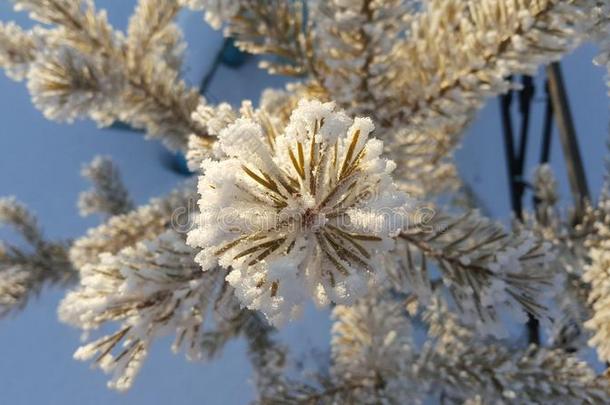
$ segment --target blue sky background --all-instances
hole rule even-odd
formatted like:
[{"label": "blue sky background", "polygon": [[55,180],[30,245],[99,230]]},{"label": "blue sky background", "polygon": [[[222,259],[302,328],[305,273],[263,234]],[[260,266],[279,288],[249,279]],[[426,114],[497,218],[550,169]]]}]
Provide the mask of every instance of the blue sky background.
[{"label": "blue sky background", "polygon": [[[221,359],[207,363],[191,363],[170,351],[171,339],[163,339],[155,344],[132,390],[123,395],[106,389],[106,376],[99,371],[91,371],[88,364],[74,361],[72,355],[79,342],[79,332],[58,322],[55,309],[64,292],[57,289],[48,289],[22,312],[0,322],[0,404],[239,404],[247,402],[253,395],[249,381],[250,368],[245,355],[245,345],[241,341],[230,343]],[[12,82],[0,73],[0,195],[13,195],[33,209],[50,238],[74,238],[98,223],[97,218],[81,218],[76,209],[77,194],[89,186],[79,175],[82,166],[98,154],[110,155],[122,170],[124,180],[136,201],[142,203],[173,188],[183,178],[166,168],[168,154],[158,143],[145,141],[140,134],[110,129],[99,130],[90,120],[67,125],[47,121],[32,105],[25,84]],[[566,58],[563,65],[591,190],[597,195],[602,181],[609,114],[603,70],[592,65],[595,47],[587,45]],[[492,216],[506,222],[510,209],[497,101],[493,98],[472,125],[457,155],[461,172],[477,193]],[[256,60],[252,59],[238,70],[222,67],[215,76],[206,94],[211,101],[229,101],[235,105],[243,98],[257,99],[261,89],[267,86],[280,87],[283,80],[270,77],[255,68]],[[180,19],[189,44],[185,70],[187,80],[197,86],[223,42],[220,35],[207,27],[199,13],[184,13]],[[329,336],[328,312],[309,308],[302,321],[291,324],[281,332],[282,338],[296,348],[297,355],[314,358],[314,354],[327,349]],[[98,0],[97,4],[108,9],[111,21],[116,27],[124,28],[135,0]],[[552,161],[560,178],[562,196],[570,201],[559,140],[554,137]],[[537,158],[543,103],[538,103],[531,134],[534,145],[528,157],[529,175]],[[30,25],[26,15],[13,13],[9,2],[1,1],[0,20],[16,20],[25,26]],[[16,240],[14,235],[5,229],[0,229],[0,239]]]}]

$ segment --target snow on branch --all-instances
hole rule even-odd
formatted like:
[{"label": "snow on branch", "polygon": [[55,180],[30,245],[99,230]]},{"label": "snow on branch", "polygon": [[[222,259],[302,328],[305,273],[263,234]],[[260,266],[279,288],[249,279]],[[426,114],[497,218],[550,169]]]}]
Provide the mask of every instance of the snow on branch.
[{"label": "snow on branch", "polygon": [[93,340],[79,348],[73,356],[79,360],[91,360],[105,372],[112,375],[108,387],[122,391],[129,389],[142,365],[154,340],[169,333],[176,337],[171,349],[175,352],[185,351],[188,359],[197,360],[216,356],[227,342],[243,334],[251,345],[250,353],[254,356],[256,369],[264,373],[267,368],[267,361],[274,362],[269,356],[278,351],[270,339],[271,329],[255,314],[240,307],[232,289],[224,280],[227,271],[222,270],[202,272],[194,259],[195,251],[186,245],[183,234],[170,230],[151,240],[139,242],[116,253],[102,253],[97,263],[87,264],[80,271],[80,285],[66,296],[59,307],[59,316],[62,321],[81,329],[88,335],[108,324],[117,325],[117,331]]},{"label": "snow on branch", "polygon": [[243,50],[250,53],[272,56],[261,62],[261,67],[268,69],[272,73],[287,75],[300,75],[315,70],[313,56],[314,52],[310,28],[306,20],[305,5],[300,1],[263,0],[183,0],[187,6],[193,9],[204,9],[206,19],[212,27],[218,29],[226,22],[225,35],[234,38],[238,47]]},{"label": "snow on branch", "polygon": [[524,350],[514,350],[502,344],[478,341],[436,297],[424,316],[429,325],[431,337],[425,344],[415,367],[416,379],[426,381],[452,401],[463,401],[478,395],[484,403],[570,403],[589,404],[604,403],[610,400],[610,388],[605,377],[595,375],[594,371],[584,362],[564,351],[532,346]]},{"label": "snow on branch", "polygon": [[137,128],[145,129],[149,136],[161,138],[171,149],[185,149],[189,135],[194,134],[205,139],[207,135],[203,129],[192,122],[191,114],[202,101],[196,89],[189,89],[180,78],[182,38],[173,20],[180,8],[177,1],[141,0],[126,35],[116,30],[108,23],[106,13],[96,10],[92,1],[74,0],[45,0],[41,1],[15,0],[16,9],[29,11],[31,18],[49,26],[46,40],[30,52],[36,57],[28,63],[28,86],[36,105],[48,118],[69,122],[77,118],[90,117],[103,127],[119,119]]},{"label": "snow on branch", "polygon": [[[205,10],[205,19],[210,25],[216,29],[219,29],[224,22],[236,16],[242,6],[248,6],[250,2],[239,0],[180,0],[185,6],[195,10]],[[251,2],[254,5],[265,4],[265,2],[256,0]]]},{"label": "snow on branch", "polygon": [[600,213],[597,207],[589,205],[581,221],[575,221],[575,209],[564,212],[558,206],[559,199],[555,177],[549,165],[543,164],[535,170],[532,183],[535,202],[535,212],[524,214],[524,222],[514,222],[515,229],[525,229],[549,243],[556,254],[555,260],[549,264],[556,271],[560,284],[555,290],[554,300],[558,309],[557,316],[552,325],[549,340],[551,347],[577,352],[586,346],[587,334],[582,323],[590,317],[590,307],[586,301],[591,287],[583,280],[584,270],[589,260],[587,240],[596,234],[595,225]]},{"label": "snow on branch", "polygon": [[37,108],[44,112],[46,117],[53,120],[71,122],[80,117],[89,116],[102,125],[109,125],[117,118],[112,111],[113,107],[112,102],[118,94],[119,86],[116,80],[118,76],[109,60],[81,53],[70,47],[60,47],[50,51],[42,58],[38,58],[32,65],[28,75],[28,86],[33,102]]},{"label": "snow on branch", "polygon": [[127,247],[135,245],[139,241],[155,238],[173,226],[179,227],[187,223],[188,211],[192,201],[195,201],[194,193],[188,185],[176,189],[165,197],[153,199],[147,204],[125,214],[113,216],[105,223],[95,228],[89,229],[86,235],[76,240],[70,250],[70,259],[78,269],[98,261],[98,256],[102,253],[109,253],[114,254]]},{"label": "snow on branch", "polygon": [[471,113],[478,109],[487,98],[505,92],[510,87],[506,79],[510,74],[531,73],[539,66],[558,59],[588,38],[590,27],[596,22],[589,15],[598,1],[591,0],[548,0],[530,1],[474,0],[465,1],[451,0],[426,2],[426,9],[414,19],[407,39],[395,49],[401,60],[394,68],[401,70],[391,88],[400,90],[394,97],[402,108],[395,110],[398,119],[413,126],[442,126],[455,133],[469,120]]},{"label": "snow on branch", "polygon": [[610,388],[604,376],[598,377],[584,362],[560,350],[532,347],[522,350],[513,350],[496,342],[478,340],[447,308],[436,295],[423,316],[430,335],[419,348],[413,341],[414,335],[410,319],[393,298],[383,294],[377,294],[361,299],[351,307],[339,306],[333,311],[334,324],[333,328],[331,374],[318,380],[281,379],[272,396],[264,397],[260,404],[289,404],[382,403],[418,404],[424,401],[459,403],[475,398],[481,403],[507,404],[518,403],[563,403],[594,404],[607,402],[610,398]]},{"label": "snow on branch", "polygon": [[30,248],[25,250],[18,246],[0,242],[0,317],[23,308],[31,297],[36,296],[45,285],[66,285],[74,279],[75,272],[68,259],[68,247],[67,243],[47,241],[43,236],[34,216],[22,205],[13,198],[1,198],[0,203],[0,225],[10,226],[26,241]]},{"label": "snow on branch", "polygon": [[[593,27],[600,24],[600,13],[595,11],[599,2],[592,0],[568,0],[513,1],[497,0],[440,0],[425,2],[422,10],[413,17],[404,40],[396,42],[384,79],[390,82],[379,88],[383,96],[376,104],[377,120],[382,128],[387,127],[394,144],[388,155],[398,163],[400,176],[409,176],[410,172],[405,164],[412,155],[414,133],[433,144],[428,161],[435,162],[439,169],[430,173],[430,181],[419,185],[419,192],[427,194],[451,189],[455,182],[452,177],[451,155],[463,132],[475,114],[489,98],[505,92],[511,87],[507,79],[510,75],[533,72],[540,66],[559,59],[590,37]],[[421,173],[416,169],[414,177],[427,176],[426,170]]]},{"label": "snow on branch", "polygon": [[408,202],[407,197],[395,189],[390,176],[395,164],[380,157],[383,143],[368,137],[375,128],[369,118],[351,119],[331,103],[303,100],[293,112],[287,127],[280,133],[251,117],[240,118],[219,134],[220,149],[228,157],[221,161],[205,160],[202,164],[203,175],[199,181],[199,207],[201,212],[196,229],[189,233],[188,244],[202,249],[196,258],[206,272],[218,265],[233,268],[227,278],[244,304],[251,309],[261,310],[273,324],[278,324],[296,317],[303,302],[310,296],[321,306],[331,302],[348,303],[365,293],[367,280],[378,274],[378,263],[382,254],[393,248],[395,234],[399,232]]},{"label": "snow on branch", "polygon": [[361,114],[370,115],[386,107],[378,101],[387,94],[388,79],[392,78],[387,73],[393,62],[392,48],[405,34],[406,23],[412,12],[410,2],[399,0],[380,1],[368,0],[350,1],[333,0],[331,1],[315,1],[311,3],[312,24],[315,24],[314,39],[317,51],[316,60],[322,84],[332,99],[352,114]]},{"label": "snow on branch", "polygon": [[184,348],[189,358],[196,359],[202,356],[203,321],[209,305],[214,303],[218,286],[224,276],[222,272],[202,273],[193,259],[194,253],[184,242],[181,236],[173,231],[168,231],[152,241],[140,242],[134,246],[125,248],[116,254],[104,253],[97,264],[89,264],[80,269],[80,286],[66,296],[59,308],[60,319],[85,331],[96,330],[109,321],[119,323],[118,331],[95,340],[79,348],[74,357],[81,360],[94,359],[95,363],[106,372],[113,375],[108,387],[124,390],[130,387],[148,352],[150,345],[155,338],[170,333],[175,333],[174,352]]},{"label": "snow on branch", "polygon": [[182,54],[186,47],[181,31],[174,21],[181,9],[179,2],[174,0],[140,0],[137,5],[136,9],[129,21],[127,33],[127,60],[132,69],[137,69],[142,60],[148,59],[164,61],[173,70],[180,71],[182,63]]},{"label": "snow on branch", "polygon": [[609,317],[610,299],[610,278],[609,274],[610,264],[610,199],[605,195],[599,203],[595,228],[595,233],[589,236],[587,240],[589,251],[590,262],[585,268],[583,280],[590,284],[590,292],[587,300],[592,309],[591,318],[585,323],[585,327],[592,333],[589,344],[597,349],[598,356],[604,361],[610,361],[610,321]]},{"label": "snow on branch", "polygon": [[396,282],[426,305],[433,291],[432,278],[427,267],[431,261],[436,264],[442,280],[463,320],[474,324],[483,331],[501,337],[505,336],[505,321],[501,315],[501,310],[509,310],[517,321],[526,322],[528,313],[545,320],[549,315],[544,301],[552,294],[555,275],[549,264],[554,257],[548,244],[526,232],[510,235],[499,226],[473,212],[457,217],[449,217],[434,212],[418,226],[400,234],[401,243],[396,250],[397,268],[395,276]]},{"label": "snow on branch", "polygon": [[403,129],[399,128],[385,132],[385,152],[397,165],[395,173],[396,182],[400,189],[406,192],[413,197],[424,198],[453,191],[459,188],[462,183],[455,164],[452,159],[453,151],[456,147],[455,138],[448,137],[446,133],[440,130],[421,130]]},{"label": "snow on branch", "polygon": [[0,22],[0,68],[4,69],[8,77],[14,80],[19,81],[23,80],[26,76],[30,66],[36,58],[36,53],[35,34],[31,31],[25,31],[12,22],[4,23]]},{"label": "snow on branch", "polygon": [[422,388],[412,384],[396,385],[387,382],[403,378],[410,373],[409,369],[416,356],[411,323],[401,302],[374,290],[370,295],[360,300],[352,307],[336,306],[332,315],[334,321],[331,340],[332,358],[331,374],[340,386],[354,387],[347,392],[343,392],[342,401],[352,396],[354,400],[372,403],[383,400],[390,400],[397,395],[402,395],[415,397]]},{"label": "snow on branch", "polygon": [[79,197],[78,205],[81,215],[86,216],[95,213],[99,213],[111,216],[124,214],[134,209],[133,204],[123,183],[120,176],[119,170],[109,158],[98,156],[88,165],[83,168],[82,175],[90,180],[93,185],[93,189],[82,193]]}]

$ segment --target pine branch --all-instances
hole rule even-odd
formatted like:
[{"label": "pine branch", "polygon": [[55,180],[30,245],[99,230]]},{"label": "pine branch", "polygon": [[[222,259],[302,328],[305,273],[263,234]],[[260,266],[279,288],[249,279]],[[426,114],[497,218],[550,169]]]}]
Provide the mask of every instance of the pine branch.
[{"label": "pine branch", "polygon": [[37,224],[34,216],[22,205],[12,198],[0,199],[0,225],[6,225],[12,227],[29,244],[30,250],[26,251],[16,246],[0,243],[0,317],[19,310],[23,309],[31,298],[38,295],[45,285],[57,285],[64,286],[74,281],[76,274],[68,259],[68,244],[64,242],[51,242],[46,240]]},{"label": "pine branch", "polygon": [[174,21],[182,8],[178,0],[140,0],[134,12],[129,21],[126,46],[127,50],[127,62],[131,69],[137,70],[142,61],[147,59],[152,61],[163,60],[172,70],[179,71],[182,63],[182,54],[186,46],[183,40],[181,31]]},{"label": "pine branch", "polygon": [[[427,139],[443,138],[430,160],[437,163],[451,158],[451,154],[465,128],[488,98],[506,92],[510,86],[506,78],[512,74],[530,74],[539,66],[557,60],[574,49],[591,35],[592,27],[600,24],[600,17],[594,11],[598,2],[593,0],[549,0],[518,2],[507,2],[503,0],[427,1],[424,10],[414,17],[405,40],[396,44],[392,51],[394,56],[393,63],[386,74],[390,81],[383,89],[385,96],[375,104],[383,106],[376,118],[397,142],[390,152],[390,156],[401,163],[408,156],[410,142],[400,142],[401,134],[416,133]],[[432,184],[454,183],[442,172],[433,178]],[[439,190],[425,184],[419,187],[426,192]],[[399,168],[401,175],[409,172]]]},{"label": "pine branch", "polygon": [[[153,340],[169,333],[175,333],[174,352],[184,348],[189,358],[198,359],[203,356],[204,324],[208,308],[215,306],[222,297],[222,285],[226,272],[220,270],[216,271],[202,272],[194,260],[195,252],[185,244],[182,236],[171,230],[148,242],[140,242],[134,246],[125,248],[116,254],[107,253],[100,255],[99,262],[86,265],[81,269],[81,283],[77,289],[69,293],[60,305],[59,314],[61,320],[87,331],[97,330],[107,323],[118,324],[117,332],[103,336],[79,348],[74,357],[80,360],[94,359],[95,364],[112,376],[109,387],[119,390],[126,390],[130,387],[146,356]],[[215,327],[222,328],[222,322]]]},{"label": "pine branch", "polygon": [[552,347],[574,352],[583,348],[588,334],[584,329],[583,322],[591,316],[591,309],[587,301],[590,287],[583,279],[584,270],[589,262],[588,241],[597,238],[595,224],[602,214],[597,207],[588,206],[584,216],[577,222],[573,220],[573,210],[566,213],[558,208],[559,199],[555,177],[549,165],[542,165],[536,169],[532,183],[536,211],[532,214],[525,213],[522,221],[514,223],[516,229],[526,229],[550,244],[557,255],[552,264],[561,280],[561,287],[557,289],[554,300],[558,308],[558,316],[553,323],[549,339]]},{"label": "pine branch", "polygon": [[525,350],[512,349],[495,342],[477,340],[471,330],[460,323],[436,294],[423,315],[428,328],[428,338],[420,349],[412,343],[408,320],[395,299],[387,296],[368,297],[349,307],[336,307],[333,331],[333,374],[317,383],[285,379],[283,383],[270,398],[262,403],[279,404],[388,403],[420,403],[423,399],[457,404],[478,395],[480,403],[510,403],[553,402],[593,404],[606,402],[610,397],[610,387],[603,377],[597,377],[585,363],[562,351],[531,347]]},{"label": "pine branch", "polygon": [[610,388],[605,378],[597,376],[585,363],[561,350],[554,350],[532,346],[525,350],[514,350],[499,344],[478,342],[472,339],[472,334],[457,321],[437,299],[425,315],[436,341],[427,341],[416,367],[417,378],[430,382],[435,392],[443,391],[450,398],[462,401],[475,395],[479,395],[483,399],[483,403],[552,403],[556,402],[589,404],[604,403],[610,399]]},{"label": "pine branch", "polygon": [[429,1],[427,10],[421,13],[413,22],[409,38],[400,48],[401,59],[412,68],[402,70],[402,74],[397,76],[396,88],[400,90],[400,104],[407,108],[399,112],[399,119],[411,125],[425,125],[438,123],[453,128],[461,127],[468,119],[469,112],[479,108],[486,97],[507,91],[508,85],[504,78],[512,74],[530,73],[537,67],[547,62],[557,59],[574,48],[587,38],[589,29],[593,23],[587,13],[593,9],[597,1],[588,0],[517,2],[510,7],[504,0],[472,0],[467,2],[455,1]]},{"label": "pine branch", "polygon": [[93,189],[80,194],[78,204],[81,215],[85,216],[95,213],[104,214],[110,216],[124,214],[132,210],[134,206],[122,181],[119,170],[109,158],[98,156],[88,165],[83,168],[82,175],[90,180],[93,184]]},{"label": "pine branch", "polygon": [[193,200],[194,192],[188,184],[174,191],[165,197],[151,200],[148,204],[140,207],[128,213],[112,217],[105,223],[98,227],[90,229],[87,234],[74,242],[70,250],[70,258],[75,267],[80,269],[89,264],[98,263],[99,255],[103,253],[115,254],[127,247],[132,246],[141,241],[155,238],[173,226],[177,227],[188,225],[188,216]]},{"label": "pine branch", "polygon": [[[601,358],[609,358],[607,321],[610,211],[607,197],[596,207],[588,206],[583,221],[575,226],[558,213],[556,192],[550,174],[542,169],[534,182],[538,208],[513,235],[473,213],[455,217],[415,208],[394,182],[418,197],[459,186],[451,155],[463,130],[487,98],[511,89],[507,75],[529,72],[560,57],[590,37],[599,40],[609,33],[606,0],[467,0],[315,1],[307,11],[303,2],[247,0],[140,0],[125,34],[114,29],[92,0],[13,0],[42,25],[26,32],[13,24],[0,24],[0,65],[15,79],[27,78],[34,102],[49,118],[68,121],[89,116],[104,126],[120,119],[165,141],[171,148],[187,149],[190,167],[201,170],[197,211],[193,184],[135,209],[113,165],[99,159],[84,171],[95,187],[81,199],[84,210],[106,212],[109,220],[72,244],[47,242],[31,214],[12,200],[0,200],[0,220],[15,228],[30,249],[0,244],[0,315],[21,307],[46,284],[63,284],[80,276],[80,284],[61,302],[60,319],[90,333],[116,327],[115,331],[87,343],[74,354],[112,374],[110,387],[128,390],[156,338],[175,333],[174,351],[185,349],[189,358],[213,358],[233,339],[245,336],[260,403],[409,403],[432,397],[450,403],[610,402],[609,385],[569,353],[583,334],[578,327],[585,316]],[[242,49],[274,58],[263,63],[271,72],[308,76],[307,81],[263,94],[258,110],[246,101],[238,112],[228,105],[210,106],[179,78],[184,41],[174,20],[182,6],[205,10],[207,20],[217,28],[223,23]],[[335,302],[331,365],[311,379],[292,377],[286,368],[287,353],[262,315],[277,323],[297,317],[303,304],[311,298],[321,306]],[[550,318],[545,299],[555,293],[556,274],[567,276],[556,302],[564,317],[557,322],[552,348],[514,348],[488,337],[481,339],[473,326],[500,336],[504,309],[524,321],[527,313]],[[408,318],[418,316],[417,303],[422,307],[429,337],[420,349]],[[198,212],[199,226],[189,234],[189,248],[183,232]],[[353,119],[335,105],[312,100],[334,101],[349,112],[373,116]],[[383,144],[372,135],[386,140],[386,150],[399,166],[383,158]],[[226,212],[237,215],[224,223]],[[591,310],[582,301],[587,293]]]},{"label": "pine branch", "polygon": [[25,31],[12,22],[4,23],[0,22],[0,68],[4,69],[8,77],[19,82],[26,77],[31,64],[33,63],[36,57],[36,46],[35,42],[37,35],[31,31]]},{"label": "pine branch", "polygon": [[[68,121],[89,116],[102,125],[108,125],[116,120],[124,121],[136,128],[145,128],[149,136],[161,138],[171,149],[185,149],[189,134],[195,134],[206,140],[205,132],[191,121],[191,114],[202,101],[196,89],[188,89],[178,76],[181,64],[179,44],[180,36],[175,26],[169,20],[174,17],[179,9],[177,2],[143,0],[131,22],[127,38],[109,25],[105,11],[98,12],[91,1],[73,0],[45,0],[41,2],[28,0],[14,0],[18,9],[29,11],[32,18],[40,22],[55,27],[49,31],[49,39],[44,47],[38,49],[36,60],[29,72],[30,90],[38,108],[42,110],[48,118]],[[142,28],[141,19],[157,17],[157,23]]]},{"label": "pine branch", "polygon": [[428,262],[432,261],[437,264],[442,280],[458,309],[467,321],[475,323],[485,331],[500,336],[505,333],[498,315],[501,308],[510,309],[519,320],[524,321],[526,312],[542,319],[548,314],[544,303],[545,295],[549,295],[554,276],[547,266],[551,257],[547,246],[529,233],[509,235],[500,227],[472,212],[459,217],[454,218],[436,214],[417,228],[400,235],[405,244],[397,247],[399,278],[407,289],[425,302],[429,299],[432,290],[428,274]]},{"label": "pine branch", "polygon": [[[266,388],[265,394],[257,403],[278,405],[293,404],[377,403],[401,401],[410,397],[409,403],[413,402],[419,393],[410,383],[401,387],[387,385],[407,370],[408,365],[413,359],[410,324],[400,303],[377,289],[368,296],[358,301],[352,306],[337,306],[333,311],[334,324],[332,330],[332,363],[330,375],[319,375],[315,381],[282,377]],[[399,400],[401,393],[409,396]]]},{"label": "pine branch", "polygon": [[311,11],[315,45],[318,50],[316,54],[317,69],[322,79],[320,83],[327,90],[329,97],[353,114],[381,115],[385,107],[379,100],[386,94],[389,81],[388,69],[392,62],[391,50],[393,45],[405,35],[405,21],[412,10],[408,1],[395,0],[380,2],[369,0],[354,2],[333,1],[315,1]]},{"label": "pine branch", "polygon": [[455,162],[453,160],[453,151],[456,146],[455,140],[449,137],[443,131],[429,130],[404,130],[399,127],[383,133],[388,140],[385,152],[398,165],[395,171],[396,181],[401,189],[414,197],[424,199],[437,195],[454,191],[462,185]]},{"label": "pine branch", "polygon": [[239,11],[229,20],[225,31],[226,35],[235,38],[237,46],[244,51],[256,54],[271,55],[275,56],[275,60],[268,59],[261,63],[262,67],[276,74],[296,76],[306,73],[316,75],[311,29],[306,20],[305,5],[302,1],[289,2],[280,0],[267,1],[255,0],[240,1]]},{"label": "pine branch", "polygon": [[588,298],[588,303],[591,307],[590,319],[584,323],[585,328],[589,330],[592,335],[589,341],[589,345],[596,348],[599,359],[610,362],[610,322],[608,322],[608,310],[610,303],[609,277],[610,255],[610,200],[607,196],[603,196],[595,213],[595,231],[589,235],[586,241],[590,262],[585,268],[583,279],[590,287]]}]

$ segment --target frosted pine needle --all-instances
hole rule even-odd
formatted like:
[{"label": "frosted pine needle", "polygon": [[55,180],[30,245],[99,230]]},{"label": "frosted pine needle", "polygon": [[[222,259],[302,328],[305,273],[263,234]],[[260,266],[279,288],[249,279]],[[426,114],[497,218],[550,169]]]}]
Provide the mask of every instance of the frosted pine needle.
[{"label": "frosted pine needle", "polygon": [[217,265],[234,268],[227,277],[245,306],[263,311],[270,321],[277,324],[296,316],[302,302],[312,295],[319,306],[329,302],[348,303],[363,295],[367,288],[367,282],[376,272],[379,255],[393,248],[393,238],[404,224],[406,197],[395,188],[390,175],[395,166],[393,162],[380,158],[382,142],[368,137],[375,127],[368,118],[349,119],[343,112],[335,110],[334,104],[302,100],[294,111],[284,132],[279,134],[250,118],[241,118],[219,133],[220,148],[229,157],[222,161],[204,160],[199,185],[201,214],[197,229],[190,232],[188,243],[202,249],[196,259],[206,271]]}]

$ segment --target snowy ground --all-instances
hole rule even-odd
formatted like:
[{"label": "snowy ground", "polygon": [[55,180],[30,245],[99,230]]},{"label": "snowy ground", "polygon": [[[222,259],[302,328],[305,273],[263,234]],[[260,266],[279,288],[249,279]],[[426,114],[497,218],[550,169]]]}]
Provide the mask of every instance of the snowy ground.
[{"label": "snowy ground", "polygon": [[[125,394],[118,394],[105,388],[106,377],[100,371],[90,371],[87,365],[72,360],[72,354],[78,343],[79,332],[57,322],[56,307],[64,292],[50,289],[16,316],[0,322],[0,402],[10,404],[242,404],[252,397],[252,388],[246,383],[250,372],[243,342],[234,342],[227,347],[221,359],[206,364],[190,363],[170,352],[168,339],[157,342],[132,390]],[[100,130],[87,120],[70,126],[49,122],[33,107],[23,84],[12,82],[0,73],[0,195],[14,195],[37,213],[48,236],[52,238],[75,238],[97,223],[96,218],[79,218],[75,204],[78,194],[88,186],[79,174],[81,166],[98,154],[110,155],[121,168],[126,183],[136,201],[142,203],[171,189],[182,177],[166,167],[167,153],[157,142],[145,142],[140,134],[118,130]],[[597,193],[602,181],[608,118],[608,105],[602,70],[592,66],[591,60],[595,53],[593,47],[585,47],[566,60],[564,67],[591,190]],[[462,148],[457,153],[464,179],[472,185],[491,215],[505,221],[509,216],[508,191],[496,100],[492,100],[472,126]],[[238,70],[221,67],[214,76],[206,95],[212,101],[227,101],[237,105],[242,98],[257,98],[260,91],[265,86],[281,87],[282,81],[255,69],[256,61],[252,58]],[[208,29],[199,14],[185,14],[180,20],[186,31],[190,49],[187,59],[186,78],[196,86],[223,43],[220,35]],[[314,348],[325,351],[329,337],[328,312],[309,308],[302,321],[291,324],[282,331],[282,337],[311,359]],[[123,28],[135,0],[98,0],[98,4],[108,7],[112,23]],[[559,143],[555,137],[552,158],[561,179],[562,195],[569,199]],[[26,25],[27,19],[10,11],[8,2],[0,2],[0,20],[15,19]],[[540,120],[533,120],[532,140],[537,146],[541,127]],[[527,161],[533,164],[538,156],[537,147],[531,150]],[[0,229],[0,239],[14,240],[14,235]]]}]

